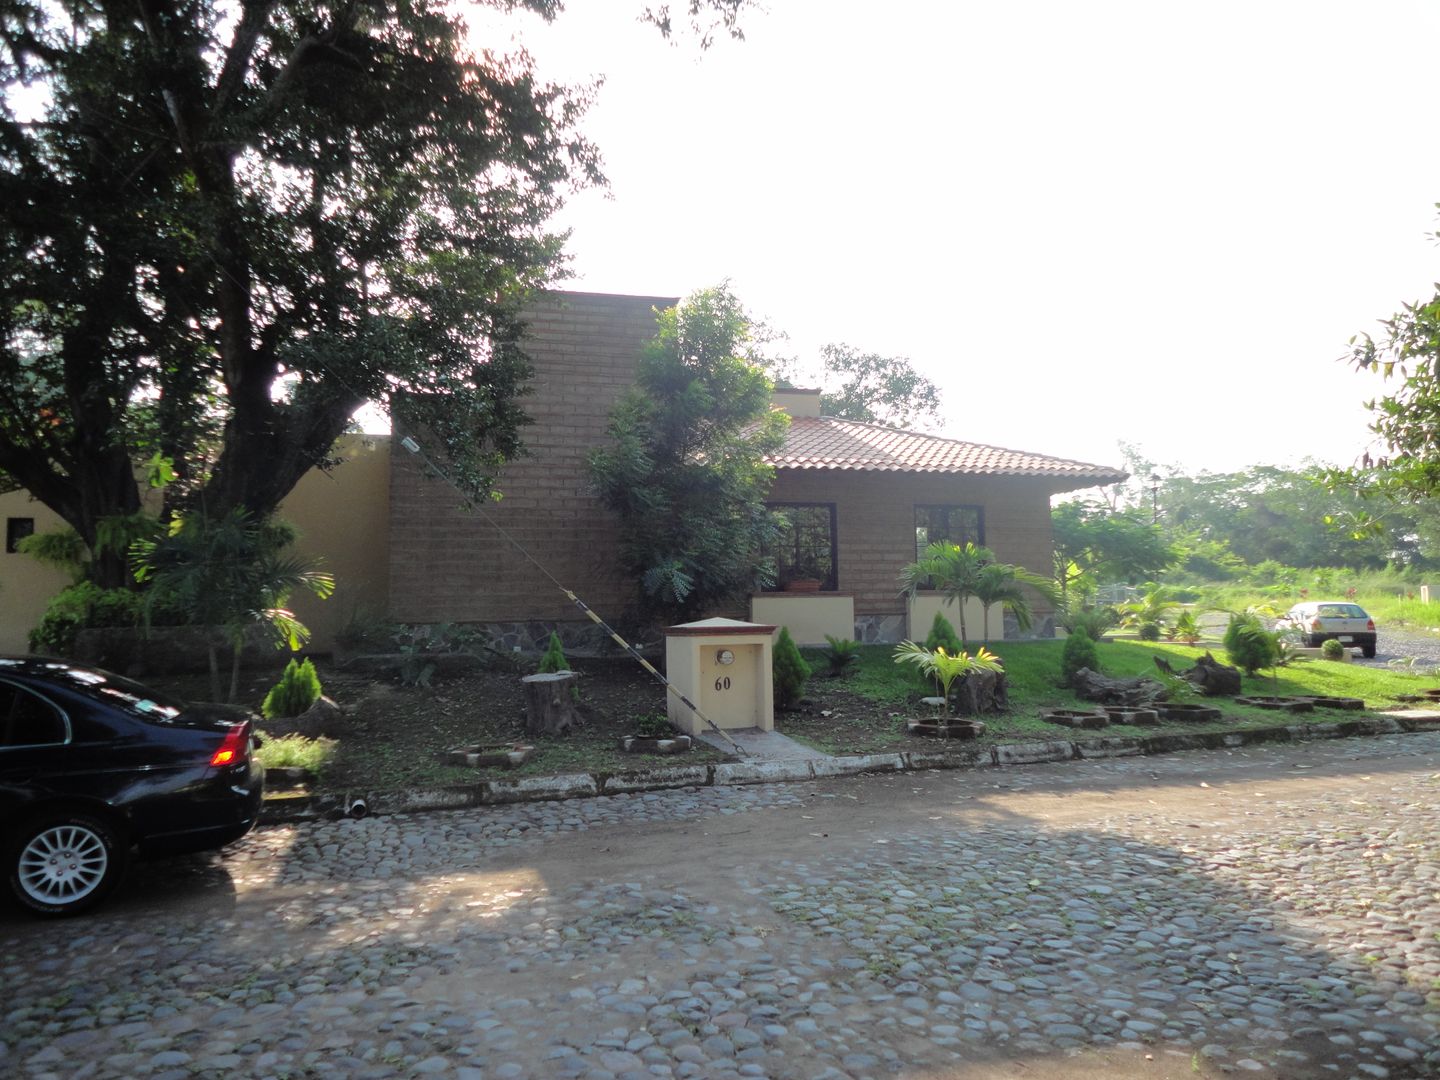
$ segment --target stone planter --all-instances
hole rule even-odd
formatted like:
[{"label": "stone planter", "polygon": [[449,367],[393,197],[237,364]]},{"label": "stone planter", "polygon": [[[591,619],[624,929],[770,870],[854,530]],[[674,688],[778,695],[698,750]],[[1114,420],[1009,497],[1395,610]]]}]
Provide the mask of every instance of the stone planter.
[{"label": "stone planter", "polygon": [[1109,726],[1110,718],[1104,711],[1088,710],[1054,709],[1041,714],[1040,718],[1047,722],[1076,729],[1099,729]]},{"label": "stone planter", "polygon": [[1216,722],[1222,720],[1223,716],[1219,709],[1194,703],[1158,703],[1153,707],[1163,722]]},{"label": "stone planter", "polygon": [[1152,708],[1145,708],[1121,706],[1101,706],[1112,724],[1134,726],[1158,726],[1160,722],[1159,712]]},{"label": "stone planter", "polygon": [[912,735],[946,739],[956,739],[965,740],[974,739],[985,732],[986,726],[983,722],[958,718],[937,718],[915,719],[906,720],[908,733]]},{"label": "stone planter", "polygon": [[1364,699],[1359,698],[1318,695],[1302,695],[1303,699],[1311,702],[1318,707],[1347,711],[1363,711],[1365,707]]},{"label": "stone planter", "polygon": [[454,748],[443,755],[450,764],[474,768],[496,767],[515,768],[525,763],[534,755],[535,746],[526,744],[511,743],[507,744],[479,745]]},{"label": "stone planter", "polygon": [[1236,704],[1260,708],[1266,710],[1283,711],[1295,713],[1314,712],[1315,703],[1309,698],[1267,696],[1246,696],[1234,698]]},{"label": "stone planter", "polygon": [[307,787],[314,778],[314,774],[310,770],[300,767],[274,767],[265,769],[265,787],[268,792],[291,791]]},{"label": "stone planter", "polygon": [[624,736],[619,741],[619,749],[625,753],[670,755],[688,752],[692,745],[692,737],[684,734],[677,734],[666,736],[653,737],[647,736]]}]

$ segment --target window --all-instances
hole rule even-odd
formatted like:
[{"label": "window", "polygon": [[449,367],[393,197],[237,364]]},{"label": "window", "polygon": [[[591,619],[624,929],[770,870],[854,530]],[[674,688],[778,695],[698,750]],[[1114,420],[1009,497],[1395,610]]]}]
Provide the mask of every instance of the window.
[{"label": "window", "polygon": [[971,505],[916,505],[915,512],[916,559],[922,558],[926,547],[930,544],[941,541],[948,541],[962,547],[969,542],[983,547],[984,541],[983,507]]},{"label": "window", "polygon": [[7,521],[6,542],[5,553],[16,553],[18,542],[34,533],[34,518],[9,517]]},{"label": "window", "polygon": [[831,504],[769,504],[770,508],[778,512],[784,523],[781,534],[774,548],[764,554],[774,562],[777,572],[776,587],[782,589],[799,580],[819,580],[822,589],[829,591],[837,589],[835,506]]},{"label": "window", "polygon": [[0,749],[65,744],[69,737],[68,724],[60,711],[37,695],[12,684],[0,682]]}]

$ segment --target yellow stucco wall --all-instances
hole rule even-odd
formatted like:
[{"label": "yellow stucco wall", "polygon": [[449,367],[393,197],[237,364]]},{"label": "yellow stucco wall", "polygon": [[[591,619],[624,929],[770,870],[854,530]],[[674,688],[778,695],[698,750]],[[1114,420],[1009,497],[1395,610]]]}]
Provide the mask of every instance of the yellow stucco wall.
[{"label": "yellow stucco wall", "polygon": [[[942,612],[959,636],[961,624],[955,601],[933,592],[920,592],[908,600],[908,639],[923,643],[929,634],[936,612]],[[964,608],[965,639],[972,647],[984,640],[983,607],[973,598],[966,601]],[[998,604],[990,611],[990,628],[992,640],[1001,640],[1004,635],[1003,612]]]},{"label": "yellow stucco wall", "polygon": [[[300,532],[295,551],[301,556],[319,558],[321,567],[336,576],[336,593],[323,602],[308,594],[291,597],[296,614],[313,631],[312,648],[330,649],[335,634],[355,616],[385,618],[388,606],[389,547],[388,543],[389,437],[353,435],[341,438],[333,455],[341,462],[328,473],[311,470],[280,505],[278,516],[296,526]],[[0,553],[0,653],[27,652],[27,636],[53,595],[69,583],[69,575],[42,565],[26,555]],[[22,491],[0,495],[0,518],[34,518],[36,533],[64,528],[62,519]]]},{"label": "yellow stucco wall", "polygon": [[[773,682],[771,637],[721,632],[707,635],[666,636],[666,674],[672,685],[700,708],[707,718],[722,730],[756,727],[762,730],[773,730]],[[667,695],[667,713],[673,725],[694,737],[710,729],[673,695]],[[717,661],[722,649],[733,655],[732,663],[723,665]]]},{"label": "yellow stucco wall", "polygon": [[277,515],[300,530],[295,551],[301,556],[318,558],[320,567],[336,577],[336,592],[323,602],[307,593],[291,597],[296,615],[313,631],[312,648],[324,650],[332,647],[335,634],[354,618],[384,619],[388,610],[390,437],[352,434],[341,438],[334,455],[342,462],[328,473],[311,469],[281,504]]},{"label": "yellow stucco wall", "polygon": [[837,593],[791,594],[782,592],[757,594],[751,597],[750,620],[755,623],[770,624],[787,628],[796,644],[802,646],[826,646],[826,635],[850,640],[855,634],[855,614],[853,596]]},{"label": "yellow stucco wall", "polygon": [[[71,581],[70,574],[46,566],[23,554],[5,552],[0,547],[0,653],[24,653],[28,651],[27,634],[43,613],[51,597]],[[0,495],[0,519],[33,518],[37,534],[52,531],[63,527],[63,521],[53,512],[21,490]]]}]

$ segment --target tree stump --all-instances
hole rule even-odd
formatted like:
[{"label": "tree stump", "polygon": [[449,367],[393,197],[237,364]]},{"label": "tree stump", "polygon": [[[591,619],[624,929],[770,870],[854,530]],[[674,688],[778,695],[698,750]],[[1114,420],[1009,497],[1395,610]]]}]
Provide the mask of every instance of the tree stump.
[{"label": "tree stump", "polygon": [[956,682],[951,688],[957,713],[961,716],[972,716],[1002,713],[1008,710],[1008,676],[1003,672],[972,672]]},{"label": "tree stump", "polygon": [[564,671],[523,677],[521,681],[524,688],[526,704],[526,737],[562,734],[573,726],[578,726],[582,720],[575,691],[577,676],[575,672]]},{"label": "tree stump", "polygon": [[1148,678],[1117,679],[1104,676],[1087,668],[1081,668],[1072,676],[1070,684],[1080,698],[1105,704],[1135,707],[1146,707],[1167,697],[1168,693],[1163,684]]},{"label": "tree stump", "polygon": [[1177,672],[1160,656],[1153,657],[1156,666],[1166,674],[1178,677],[1188,682],[1204,696],[1235,695],[1241,693],[1241,674],[1238,669],[1219,663],[1208,650],[1201,659],[1197,660],[1192,668]]}]

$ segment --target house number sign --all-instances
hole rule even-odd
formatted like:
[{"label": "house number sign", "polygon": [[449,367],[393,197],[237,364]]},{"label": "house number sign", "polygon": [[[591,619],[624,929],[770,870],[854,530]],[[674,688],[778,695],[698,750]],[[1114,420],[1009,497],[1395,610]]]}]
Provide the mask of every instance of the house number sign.
[{"label": "house number sign", "polygon": [[[716,657],[717,663],[724,666],[733,664],[735,658],[733,651],[726,649],[717,650]],[[725,691],[730,689],[732,684],[729,675],[716,678],[714,686],[716,691]]]}]

